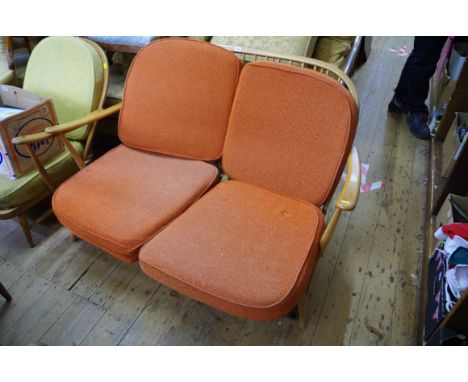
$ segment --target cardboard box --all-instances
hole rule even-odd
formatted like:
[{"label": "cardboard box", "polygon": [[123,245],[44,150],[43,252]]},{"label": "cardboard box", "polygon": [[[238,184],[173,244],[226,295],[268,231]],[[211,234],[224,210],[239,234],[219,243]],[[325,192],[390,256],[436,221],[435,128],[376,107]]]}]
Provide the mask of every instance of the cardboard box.
[{"label": "cardboard box", "polygon": [[[0,116],[0,175],[11,179],[15,179],[36,168],[27,150],[25,145],[13,145],[12,139],[17,136],[35,133],[43,131],[47,127],[58,124],[52,101],[41,97],[35,94],[16,87],[4,85],[0,85],[0,105],[3,109],[3,120]],[[35,143],[32,146],[42,163],[55,156],[63,150],[62,142],[57,138],[52,138],[41,142]],[[23,111],[18,112],[13,109],[11,113],[8,112],[8,108],[23,109]]]},{"label": "cardboard box", "polygon": [[460,222],[464,222],[468,217],[468,197],[465,197],[452,194],[449,194],[445,200],[439,212],[436,217],[436,228],[437,228],[443,225],[451,224]]},{"label": "cardboard box", "polygon": [[454,166],[459,157],[461,152],[464,148],[468,139],[468,134],[465,134],[460,142],[459,130],[459,126],[463,123],[460,121],[468,119],[468,113],[456,113],[455,117],[444,141],[442,147],[442,169],[441,176],[445,178],[449,177]]}]

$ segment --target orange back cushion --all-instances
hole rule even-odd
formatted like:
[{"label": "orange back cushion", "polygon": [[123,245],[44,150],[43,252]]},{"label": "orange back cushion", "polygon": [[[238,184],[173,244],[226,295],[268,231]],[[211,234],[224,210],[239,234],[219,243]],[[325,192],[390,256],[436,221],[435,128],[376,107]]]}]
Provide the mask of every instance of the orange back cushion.
[{"label": "orange back cushion", "polygon": [[123,143],[131,147],[181,157],[204,160],[214,160],[221,156],[227,125],[240,70],[240,63],[233,53],[205,42],[185,39],[164,39],[155,42],[142,49],[135,58],[129,70],[124,90],[123,105],[119,122],[119,136]]},{"label": "orange back cushion", "polygon": [[275,63],[257,62],[247,64],[242,71],[230,119],[224,148],[223,161],[223,169],[231,178],[262,187],[283,195],[306,201],[319,206],[326,202],[333,192],[342,172],[355,135],[358,115],[358,108],[348,91],[336,81],[322,74],[306,69],[302,69]]}]

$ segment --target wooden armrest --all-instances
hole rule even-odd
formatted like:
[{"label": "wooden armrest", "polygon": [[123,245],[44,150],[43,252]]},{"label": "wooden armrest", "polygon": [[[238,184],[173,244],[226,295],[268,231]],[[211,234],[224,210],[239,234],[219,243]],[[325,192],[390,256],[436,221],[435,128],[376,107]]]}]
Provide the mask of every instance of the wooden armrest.
[{"label": "wooden armrest", "polygon": [[98,109],[94,111],[86,116],[73,121],[68,122],[58,125],[46,128],[44,131],[49,134],[64,134],[86,125],[104,118],[117,112],[121,110],[122,102],[105,109]]},{"label": "wooden armrest", "polygon": [[57,134],[64,134],[88,124],[99,120],[113,114],[121,109],[122,104],[121,102],[106,109],[98,109],[84,117],[59,125],[48,127],[42,132],[21,136],[16,137],[12,139],[13,144],[17,145],[34,143],[48,139]]},{"label": "wooden armrest", "polygon": [[320,251],[322,254],[331,238],[336,226],[342,211],[351,211],[356,207],[360,193],[361,171],[361,166],[358,152],[356,147],[353,146],[352,150],[348,157],[348,164],[347,175],[344,186],[339,195],[335,204],[336,208],[330,220],[327,224],[326,228],[320,240]]},{"label": "wooden armrest", "polygon": [[357,148],[354,145],[348,159],[348,171],[344,186],[336,202],[336,207],[340,209],[345,211],[349,211],[353,210],[356,206],[360,194],[361,172],[361,165],[359,156]]},{"label": "wooden armrest", "polygon": [[52,134],[48,134],[44,132],[41,132],[37,133],[15,137],[12,139],[12,143],[16,145],[29,144],[37,142],[39,142],[52,138],[53,136]]}]

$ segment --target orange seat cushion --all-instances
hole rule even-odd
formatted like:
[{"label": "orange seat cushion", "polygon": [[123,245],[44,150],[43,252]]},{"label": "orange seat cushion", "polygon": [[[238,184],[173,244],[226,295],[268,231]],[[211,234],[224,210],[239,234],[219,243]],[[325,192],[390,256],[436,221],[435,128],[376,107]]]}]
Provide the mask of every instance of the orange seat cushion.
[{"label": "orange seat cushion", "polygon": [[133,262],[138,259],[138,251],[144,243],[169,222],[181,213],[207,190],[217,180],[218,168],[204,162],[170,157],[136,150],[120,145],[79,172],[58,188],[53,197],[53,209],[58,219],[76,235],[124,261]]},{"label": "orange seat cushion", "polygon": [[242,70],[227,132],[223,156],[223,170],[233,179],[259,186],[282,195],[300,199],[319,206],[323,204],[331,197],[341,175],[355,135],[358,112],[357,105],[346,88],[330,77],[313,71],[270,62],[257,62],[247,64]]},{"label": "orange seat cushion", "polygon": [[227,125],[240,71],[240,60],[231,52],[203,41],[171,38],[159,40],[144,47],[134,59],[128,73],[123,96],[123,106],[120,114],[119,127],[119,136],[123,143],[130,147],[187,158],[210,161],[221,157]]},{"label": "orange seat cushion", "polygon": [[323,229],[323,215],[318,207],[236,181],[228,181],[217,185],[174,221],[142,247],[140,254],[140,265],[145,273],[164,284],[185,294],[225,312],[245,318],[265,320],[278,318],[291,311],[305,291],[316,263],[320,237]]}]

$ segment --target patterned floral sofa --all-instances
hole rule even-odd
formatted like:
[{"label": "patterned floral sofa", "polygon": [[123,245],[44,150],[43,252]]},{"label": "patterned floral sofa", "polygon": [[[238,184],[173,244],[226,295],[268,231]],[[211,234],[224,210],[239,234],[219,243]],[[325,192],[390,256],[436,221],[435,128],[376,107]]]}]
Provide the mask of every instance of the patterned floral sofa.
[{"label": "patterned floral sofa", "polygon": [[220,45],[227,45],[254,49],[289,55],[296,55],[315,58],[335,65],[343,69],[349,55],[352,50],[356,37],[354,36],[326,36],[322,37],[316,36],[213,36],[210,42]]}]

